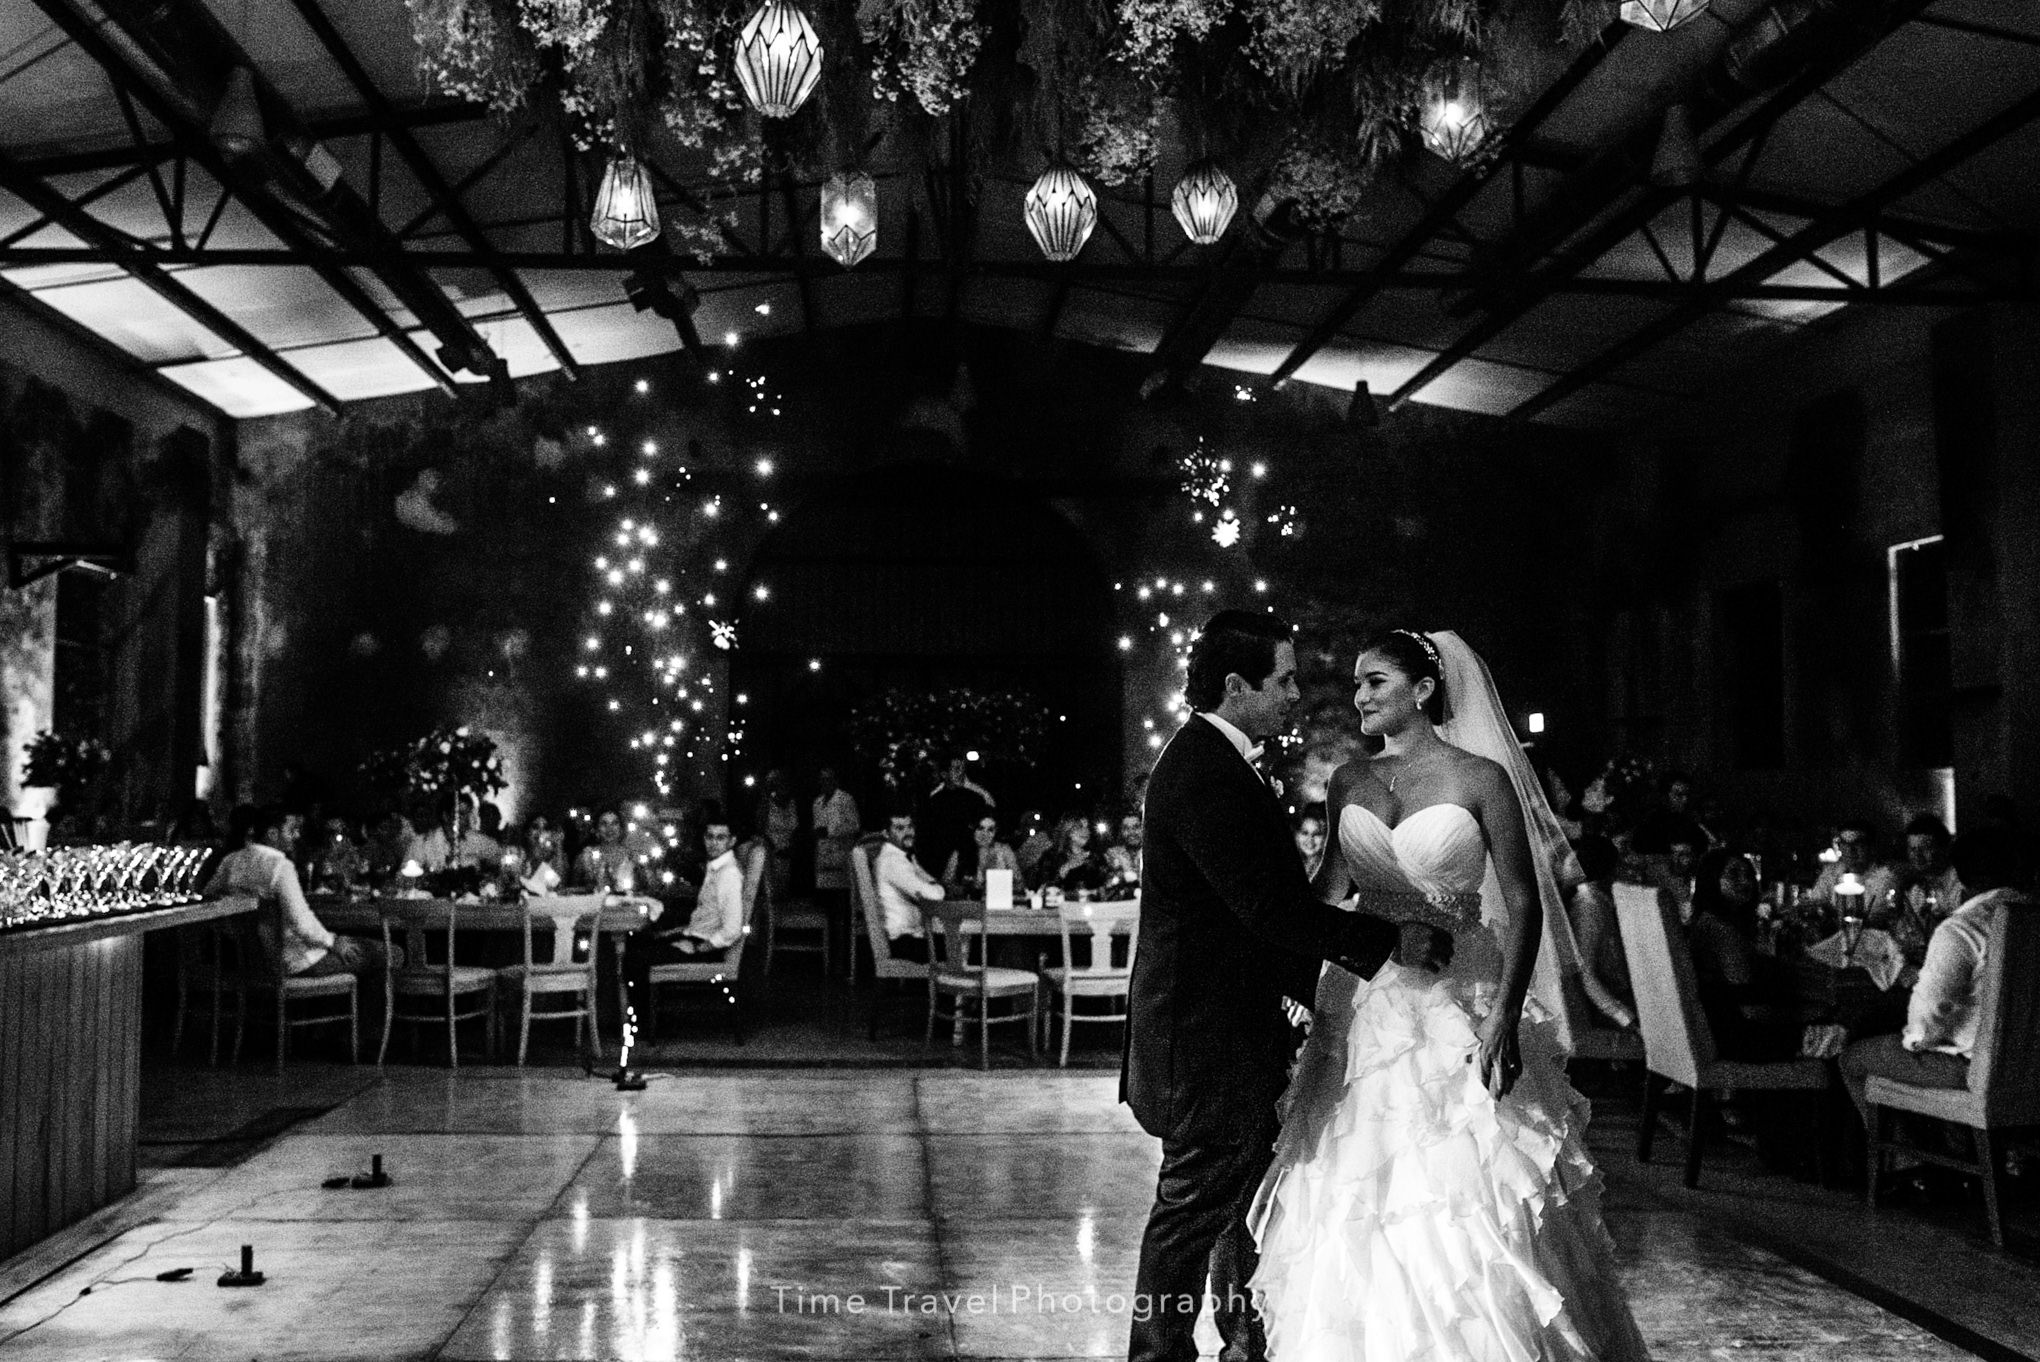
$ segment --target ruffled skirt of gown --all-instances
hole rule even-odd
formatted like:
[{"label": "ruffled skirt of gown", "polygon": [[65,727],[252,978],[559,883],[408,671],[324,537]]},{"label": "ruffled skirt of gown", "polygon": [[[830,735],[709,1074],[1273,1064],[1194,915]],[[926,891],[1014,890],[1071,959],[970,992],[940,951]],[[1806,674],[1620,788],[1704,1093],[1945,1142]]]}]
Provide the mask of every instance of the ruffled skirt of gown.
[{"label": "ruffled skirt of gown", "polygon": [[1275,1362],[1624,1362],[1648,1355],[1611,1265],[1612,1247],[1600,1215],[1601,1181],[1584,1148],[1589,1105],[1564,1080],[1562,1055],[1549,1028],[1527,1020],[1521,1031],[1524,1071],[1507,1098],[1493,1100],[1470,1062],[1484,989],[1460,979],[1409,972],[1390,963],[1370,983],[1333,966],[1320,983],[1313,1031],[1284,1100],[1284,1124],[1273,1163],[1249,1218],[1262,1255],[1251,1285]]}]

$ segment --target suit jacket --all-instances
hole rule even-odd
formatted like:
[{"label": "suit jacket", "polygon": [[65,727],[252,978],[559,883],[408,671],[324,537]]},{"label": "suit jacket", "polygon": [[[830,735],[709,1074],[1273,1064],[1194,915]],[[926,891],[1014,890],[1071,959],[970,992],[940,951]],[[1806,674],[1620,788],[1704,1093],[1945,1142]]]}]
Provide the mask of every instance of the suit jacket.
[{"label": "suit jacket", "polygon": [[1245,1138],[1264,1124],[1285,1086],[1294,1040],[1280,1003],[1285,996],[1307,1003],[1313,998],[1321,962],[1330,959],[1369,977],[1393,951],[1400,932],[1386,920],[1340,910],[1314,897],[1277,797],[1219,730],[1194,716],[1167,746],[1150,777],[1146,799],[1142,902],[1120,1091],[1146,1132],[1182,1142],[1225,1142]]}]

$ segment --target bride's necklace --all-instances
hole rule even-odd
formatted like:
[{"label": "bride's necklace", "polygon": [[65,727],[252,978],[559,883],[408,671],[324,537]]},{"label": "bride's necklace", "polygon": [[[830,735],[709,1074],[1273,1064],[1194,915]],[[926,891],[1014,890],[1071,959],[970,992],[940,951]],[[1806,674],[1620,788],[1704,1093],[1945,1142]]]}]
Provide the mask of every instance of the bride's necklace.
[{"label": "bride's necklace", "polygon": [[1418,765],[1415,758],[1399,758],[1397,767],[1390,775],[1387,781],[1387,789],[1390,794],[1395,794],[1397,782],[1402,774],[1405,774],[1410,767]]}]

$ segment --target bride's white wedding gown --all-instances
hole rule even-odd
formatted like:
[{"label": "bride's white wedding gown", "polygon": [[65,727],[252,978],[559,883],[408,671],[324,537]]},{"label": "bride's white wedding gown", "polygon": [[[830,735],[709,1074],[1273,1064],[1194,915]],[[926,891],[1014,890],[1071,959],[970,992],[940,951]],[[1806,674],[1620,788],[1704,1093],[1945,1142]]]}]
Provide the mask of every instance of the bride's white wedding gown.
[{"label": "bride's white wedding gown", "polygon": [[1342,810],[1338,835],[1352,878],[1363,895],[1424,895],[1423,917],[1455,932],[1450,971],[1435,976],[1386,964],[1371,982],[1328,966],[1319,985],[1312,1028],[1289,1089],[1275,1158],[1249,1218],[1262,1255],[1251,1285],[1275,1362],[1622,1362],[1648,1355],[1611,1267],[1612,1244],[1601,1221],[1599,1177],[1584,1148],[1588,1104],[1566,1083],[1558,1041],[1530,1004],[1520,1029],[1523,1073],[1508,1096],[1496,1101],[1479,1080],[1475,1027],[1498,993],[1501,948],[1480,916],[1483,884],[1494,894],[1483,830],[1465,808],[1443,803],[1409,814],[1393,829],[1358,805]]}]

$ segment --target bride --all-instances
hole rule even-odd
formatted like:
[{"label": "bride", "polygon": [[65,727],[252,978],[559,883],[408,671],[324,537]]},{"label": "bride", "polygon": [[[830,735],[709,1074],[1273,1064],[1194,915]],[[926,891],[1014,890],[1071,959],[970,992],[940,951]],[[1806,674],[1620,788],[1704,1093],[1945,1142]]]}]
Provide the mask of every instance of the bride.
[{"label": "bride", "polygon": [[1327,966],[1317,992],[1313,1026],[1290,1085],[1273,1163],[1248,1216],[1261,1257],[1250,1284],[1275,1362],[1506,1362],[1644,1359],[1647,1351],[1610,1266],[1612,1247],[1599,1214],[1600,1179],[1583,1145],[1588,1106],[1563,1077],[1561,975],[1574,954],[1555,879],[1571,854],[1521,751],[1484,663],[1454,634],[1391,630],[1357,658],[1355,702],[1365,734],[1382,739],[1380,754],[1341,766],[1327,795],[1337,830],[1314,885],[1328,902],[1357,889],[1371,908],[1454,932],[1453,963],[1441,976],[1385,965],[1371,981]]}]

